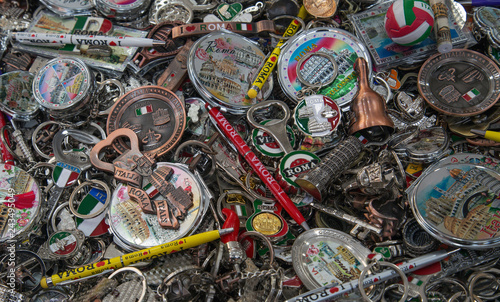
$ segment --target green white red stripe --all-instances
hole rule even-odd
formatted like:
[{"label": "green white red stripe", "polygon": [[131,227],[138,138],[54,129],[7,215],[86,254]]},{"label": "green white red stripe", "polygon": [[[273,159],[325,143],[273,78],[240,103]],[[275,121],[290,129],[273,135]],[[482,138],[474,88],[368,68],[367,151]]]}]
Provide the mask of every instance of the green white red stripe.
[{"label": "green white red stripe", "polygon": [[61,187],[65,187],[70,186],[77,180],[79,175],[80,175],[81,171],[79,168],[72,166],[68,164],[61,163],[57,163],[55,168],[54,168],[52,176],[56,186]]},{"label": "green white red stripe", "polygon": [[248,23],[239,23],[237,24],[236,25],[236,29],[239,30],[252,30],[252,24]]},{"label": "green white red stripe", "polygon": [[140,116],[146,114],[151,113],[153,112],[153,108],[152,105],[149,105],[139,108],[136,109],[136,116]]},{"label": "green white red stripe", "polygon": [[[56,254],[61,255],[66,255],[74,251],[77,245],[77,241],[75,236],[71,233],[62,231],[53,235],[50,239],[49,244],[49,249]],[[60,244],[60,240],[64,242],[64,246],[61,248]]]},{"label": "green white red stripe", "polygon": [[461,96],[467,101],[469,101],[476,97],[476,96],[480,94],[480,92],[476,89],[474,88],[472,89],[463,95]]},{"label": "green white red stripe", "polygon": [[234,205],[230,205],[231,211],[232,209],[235,213],[236,211],[237,216],[242,217],[246,217],[247,215],[246,206],[244,205],[236,205],[232,204]]},{"label": "green white red stripe", "polygon": [[417,278],[415,278],[411,276],[409,276],[408,279],[408,281],[418,286],[421,286],[423,283],[423,281],[422,281]]},{"label": "green white red stripe", "polygon": [[355,134],[355,138],[356,137],[360,140],[362,144],[364,144],[368,143],[368,140],[358,132],[358,133]]},{"label": "green white red stripe", "polygon": [[154,198],[157,194],[158,196],[159,192],[156,187],[149,183],[142,189],[148,194],[149,198]]},{"label": "green white red stripe", "polygon": [[[89,192],[84,198],[81,202],[77,210],[78,214],[87,215],[95,213],[101,209],[104,205],[106,200],[107,195],[105,191],[100,190],[96,188],[92,188]],[[89,219],[85,219],[77,218],[76,223],[79,230],[83,231],[86,236],[90,237],[99,236],[107,233],[109,227],[105,221],[106,211],[97,216],[93,218]]]}]

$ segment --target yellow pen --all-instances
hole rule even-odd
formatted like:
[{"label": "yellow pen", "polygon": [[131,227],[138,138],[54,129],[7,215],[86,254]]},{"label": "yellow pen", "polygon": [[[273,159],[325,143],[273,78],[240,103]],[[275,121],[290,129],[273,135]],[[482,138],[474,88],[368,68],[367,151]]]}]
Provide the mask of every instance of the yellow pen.
[{"label": "yellow pen", "polygon": [[492,131],[487,131],[472,129],[470,132],[483,137],[490,140],[497,142],[500,142],[500,132]]},{"label": "yellow pen", "polygon": [[[283,45],[287,41],[284,39],[280,39],[275,48],[259,72],[251,87],[247,93],[247,97],[251,99],[255,98],[265,83],[275,67]],[[294,35],[300,27],[300,23],[296,20],[293,20],[290,24],[287,29],[283,35],[283,37],[290,37]],[[303,6],[301,6],[297,17],[304,20],[307,15],[307,12]]]},{"label": "yellow pen", "polygon": [[203,244],[218,239],[223,235],[233,232],[233,228],[227,228],[220,230],[214,230],[190,236],[184,238],[134,252],[95,263],[82,266],[78,268],[55,274],[50,277],[42,277],[40,284],[42,288],[47,288],[68,280],[80,279],[86,277],[99,274],[105,271],[121,268],[135,263],[151,259],[183,250]]}]

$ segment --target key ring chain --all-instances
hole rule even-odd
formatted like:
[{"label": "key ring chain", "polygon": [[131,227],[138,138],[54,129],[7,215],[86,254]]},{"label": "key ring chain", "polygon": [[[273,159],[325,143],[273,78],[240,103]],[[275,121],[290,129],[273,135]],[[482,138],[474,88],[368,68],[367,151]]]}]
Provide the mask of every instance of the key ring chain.
[{"label": "key ring chain", "polygon": [[[107,209],[110,203],[111,199],[111,191],[109,187],[105,182],[98,180],[88,180],[79,185],[72,193],[69,199],[69,208],[72,214],[79,218],[84,219],[89,219],[97,217]],[[76,195],[83,187],[88,185],[92,185],[94,184],[99,185],[105,190],[106,194],[106,199],[104,205],[95,212],[94,213],[90,213],[86,215],[78,213],[75,209],[74,206]]]},{"label": "key ring chain", "polygon": [[296,35],[301,33],[305,28],[305,22],[300,18],[295,16],[287,15],[284,15],[273,18],[272,21],[274,22],[278,20],[285,19],[292,19],[299,23],[301,27],[300,28],[294,35],[286,36],[279,35],[271,32],[268,34],[272,37],[279,40],[288,40]]},{"label": "key ring chain", "polygon": [[403,295],[399,301],[400,302],[405,302],[408,295],[409,289],[409,285],[408,280],[406,276],[402,270],[397,266],[389,262],[383,261],[377,261],[379,262],[374,262],[366,266],[362,271],[359,277],[358,286],[359,291],[364,301],[372,301],[367,295],[365,291],[363,286],[365,277],[369,270],[376,266],[376,265],[388,267],[394,269],[401,278],[403,282],[404,290]]},{"label": "key ring chain", "polygon": [[[322,87],[327,86],[333,82],[336,78],[338,73],[338,66],[336,61],[334,57],[330,54],[322,51],[316,52],[310,52],[301,58],[297,64],[296,69],[297,79],[303,84],[312,89],[318,89]],[[324,68],[329,61],[332,65],[331,69],[330,77],[324,81],[320,81],[323,79],[317,79],[317,81],[311,82],[306,79],[301,72],[301,68],[304,63],[304,70],[308,62],[305,62],[313,56],[317,56],[321,57],[326,58],[328,62],[326,63],[321,64],[321,61],[316,61],[317,65],[313,63],[316,68]],[[309,74],[314,74],[315,68],[309,72]]]},{"label": "key ring chain", "polygon": [[138,302],[143,302],[147,292],[147,284],[146,279],[142,272],[138,269],[134,267],[123,267],[113,272],[108,278],[109,279],[111,279],[116,275],[120,273],[128,271],[133,272],[139,275],[142,281],[142,285],[143,289],[141,295],[138,300]]}]

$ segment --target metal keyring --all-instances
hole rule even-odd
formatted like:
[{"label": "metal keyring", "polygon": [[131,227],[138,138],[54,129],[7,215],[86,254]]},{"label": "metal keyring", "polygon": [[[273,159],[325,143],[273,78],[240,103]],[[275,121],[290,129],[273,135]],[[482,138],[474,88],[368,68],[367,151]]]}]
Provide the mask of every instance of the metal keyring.
[{"label": "metal keyring", "polygon": [[214,174],[217,167],[215,158],[212,156],[214,153],[213,149],[210,146],[203,142],[194,140],[190,140],[184,142],[178,146],[174,154],[173,159],[174,162],[180,162],[179,160],[182,149],[186,147],[191,145],[195,146],[200,147],[202,151],[206,153],[206,154],[210,159],[212,163],[210,172],[208,174],[209,176]]},{"label": "metal keyring", "polygon": [[498,287],[499,284],[496,276],[490,273],[481,272],[477,272],[472,278],[469,282],[468,288],[469,292],[469,296],[472,300],[476,300],[481,301],[481,299],[488,299],[486,300],[496,299],[500,297],[500,293],[498,293],[494,295],[489,296],[485,296],[480,294],[475,295],[473,291],[475,285],[480,278],[483,278],[491,280],[497,283],[496,285],[498,290]]},{"label": "metal keyring", "polygon": [[364,301],[373,301],[367,296],[363,286],[363,282],[368,271],[376,265],[384,266],[389,267],[395,270],[396,272],[401,278],[403,282],[404,290],[403,295],[399,301],[400,302],[405,302],[408,295],[409,289],[409,285],[408,280],[406,276],[402,270],[397,266],[389,262],[383,261],[377,261],[379,262],[374,262],[366,266],[362,271],[359,277],[358,282],[358,288],[361,295]]},{"label": "metal keyring", "polygon": [[113,272],[108,278],[108,279],[112,279],[116,274],[127,271],[133,272],[137,274],[141,277],[142,281],[143,290],[139,299],[138,298],[138,302],[143,302],[147,292],[147,284],[146,279],[142,272],[138,269],[134,267],[123,267]]},{"label": "metal keyring", "polygon": [[[317,51],[319,52],[310,52],[308,53],[300,59],[296,66],[296,70],[297,78],[300,82],[308,87],[313,88],[319,88],[330,85],[336,78],[338,73],[338,65],[333,56],[325,52]],[[301,73],[301,68],[303,64],[307,60],[313,56],[320,56],[325,58],[332,63],[334,71],[333,71],[331,76],[326,82],[320,83],[310,83],[304,79]]]},{"label": "metal keyring", "polygon": [[40,125],[36,127],[32,134],[32,141],[31,139],[33,149],[37,152],[38,155],[46,159],[50,159],[54,156],[47,155],[43,153],[37,145],[36,142],[37,135],[39,131],[40,131],[45,127],[49,125],[57,125],[61,127],[62,129],[71,127],[72,125],[68,123],[64,123],[60,122],[52,121],[49,120],[40,124]]},{"label": "metal keyring", "polygon": [[[305,30],[308,30],[312,28],[319,27],[328,27],[339,28],[340,26],[340,24],[332,19],[333,18],[317,18],[319,19],[314,19],[308,22],[308,23],[305,28]],[[326,23],[332,25],[330,26],[329,26],[325,24],[320,24],[319,26],[315,26],[316,23]]]},{"label": "metal keyring", "polygon": [[[191,21],[193,20],[194,16],[193,10],[183,3],[184,2],[179,1],[175,1],[168,4],[162,6],[157,9],[153,17],[153,24],[158,24],[165,21],[174,21],[174,20],[181,21],[187,24],[192,22]],[[174,19],[178,16],[179,11],[176,11],[176,6],[178,7],[182,7],[186,12],[187,10],[187,19],[182,20],[178,19]],[[170,13],[170,14],[174,12],[175,12],[173,20],[172,20],[172,16],[167,14],[167,18],[161,15],[165,13],[165,12]]]},{"label": "metal keyring", "polygon": [[228,190],[224,192],[221,194],[220,195],[216,203],[216,205],[217,215],[222,219],[220,220],[224,220],[226,219],[222,213],[222,202],[227,195],[232,194],[237,194],[241,195],[250,200],[255,199],[250,194],[244,191],[236,189],[232,189],[234,190]]},{"label": "metal keyring", "polygon": [[381,77],[377,75],[376,74],[375,79],[378,81],[382,83],[385,87],[387,91],[387,93],[385,97],[384,98],[386,103],[387,103],[391,100],[393,96],[392,91],[387,81]]},{"label": "metal keyring", "polygon": [[58,232],[59,230],[56,224],[56,220],[59,213],[61,211],[66,207],[69,206],[69,201],[66,201],[58,206],[54,211],[51,217],[51,225],[54,232]]},{"label": "metal keyring", "polygon": [[[262,196],[253,190],[251,187],[250,179],[253,173],[253,170],[251,170],[246,174],[245,181],[245,186],[247,190],[247,192],[251,192],[251,193],[255,194],[256,198],[264,202],[276,202],[276,199],[267,197],[266,196]],[[260,180],[261,179],[257,177],[257,179],[258,179]],[[265,187],[267,189],[268,189],[266,185]],[[268,170],[272,170],[270,169],[268,168]],[[275,171],[271,171],[269,172],[273,172]]]},{"label": "metal keyring", "polygon": [[300,23],[301,27],[294,35],[288,36],[284,36],[273,33],[270,32],[269,35],[274,38],[280,40],[285,40],[285,41],[295,36],[296,35],[301,33],[305,28],[305,22],[300,18],[295,16],[287,15],[281,15],[283,16],[278,16],[272,19],[273,22],[277,20],[284,19],[293,19]]},{"label": "metal keyring", "polygon": [[[84,182],[74,189],[69,199],[69,208],[73,215],[79,218],[84,219],[89,219],[97,217],[107,209],[110,203],[111,199],[111,192],[109,186],[105,182],[98,180],[89,180]],[[96,184],[104,188],[107,194],[105,204],[97,212],[86,215],[81,214],[77,212],[74,208],[74,202],[76,195],[80,189],[87,185],[91,185]]]},{"label": "metal keyring", "polygon": [[274,249],[271,242],[270,241],[266,236],[258,232],[254,231],[248,231],[241,234],[238,240],[238,242],[240,242],[244,239],[249,236],[255,236],[263,240],[264,242],[267,246],[269,250],[270,259],[269,264],[269,265],[271,268],[274,262]]},{"label": "metal keyring", "polygon": [[[442,283],[450,283],[461,288],[461,289],[465,294],[466,297],[470,296],[467,288],[466,285],[459,281],[449,277],[445,277],[428,284],[425,288],[426,293],[428,291],[434,290],[434,288],[444,284]],[[478,302],[483,302],[480,300],[478,300]]]}]

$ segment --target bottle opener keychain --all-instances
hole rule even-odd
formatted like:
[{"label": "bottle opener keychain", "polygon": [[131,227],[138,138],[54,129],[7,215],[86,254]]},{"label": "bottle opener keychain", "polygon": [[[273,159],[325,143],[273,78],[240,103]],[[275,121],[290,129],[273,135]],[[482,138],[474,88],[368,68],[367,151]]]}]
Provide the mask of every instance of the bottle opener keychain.
[{"label": "bottle opener keychain", "polygon": [[[252,106],[247,113],[248,122],[254,127],[262,130],[266,132],[274,138],[276,142],[282,149],[285,154],[279,164],[279,172],[277,176],[277,180],[286,192],[297,193],[299,187],[294,181],[299,175],[308,171],[316,166],[319,162],[321,158],[310,152],[306,151],[294,150],[290,143],[287,133],[286,126],[291,114],[290,110],[284,102],[276,100],[270,100],[268,101],[264,101]],[[257,110],[272,107],[270,106],[280,107],[284,113],[284,118],[280,120],[278,119],[273,120],[263,125],[257,122],[253,115]]]}]

